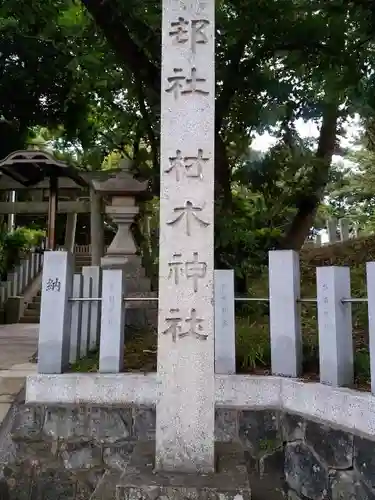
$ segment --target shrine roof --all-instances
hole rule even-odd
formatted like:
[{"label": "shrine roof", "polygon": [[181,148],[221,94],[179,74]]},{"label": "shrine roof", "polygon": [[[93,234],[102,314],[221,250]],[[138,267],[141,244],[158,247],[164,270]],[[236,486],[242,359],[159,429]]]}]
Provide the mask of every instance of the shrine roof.
[{"label": "shrine roof", "polygon": [[82,187],[87,187],[89,184],[81,175],[77,169],[61,161],[57,160],[51,155],[43,151],[31,150],[13,152],[4,159],[0,161],[0,172],[27,187],[37,184],[47,177],[64,177],[69,178]]}]

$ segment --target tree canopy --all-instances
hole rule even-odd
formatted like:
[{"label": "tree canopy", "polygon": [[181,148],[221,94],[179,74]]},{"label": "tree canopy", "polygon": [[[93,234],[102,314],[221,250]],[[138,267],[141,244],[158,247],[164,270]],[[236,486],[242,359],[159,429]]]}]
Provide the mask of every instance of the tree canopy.
[{"label": "tree canopy", "polygon": [[[253,0],[221,0],[216,2],[216,141],[215,170],[218,210],[224,216],[217,219],[217,243],[223,264],[231,265],[237,250],[248,260],[248,256],[275,245],[285,248],[300,248],[313,225],[320,204],[338,173],[332,167],[332,156],[340,150],[340,141],[346,120],[357,113],[368,130],[374,114],[375,102],[374,68],[375,10],[372,2],[364,0]],[[154,193],[158,195],[161,68],[161,1],[141,0],[49,0],[25,3],[20,0],[4,0],[0,8],[0,67],[2,74],[0,89],[0,123],[1,135],[0,156],[21,146],[43,130],[45,140],[85,168],[109,168],[121,155],[131,158],[139,174],[149,179]],[[252,149],[253,134],[268,131],[277,138],[277,145],[266,154],[258,155]],[[300,119],[317,121],[320,130],[318,140],[301,139],[295,124]],[[236,239],[229,235],[229,229],[237,233]]]}]

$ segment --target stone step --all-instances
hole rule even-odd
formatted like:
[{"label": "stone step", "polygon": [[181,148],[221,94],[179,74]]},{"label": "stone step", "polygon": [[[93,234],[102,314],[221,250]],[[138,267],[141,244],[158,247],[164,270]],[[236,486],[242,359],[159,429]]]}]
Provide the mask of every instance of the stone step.
[{"label": "stone step", "polygon": [[26,308],[24,312],[24,317],[39,317],[40,315],[40,310],[36,309],[32,309]]},{"label": "stone step", "polygon": [[26,324],[36,324],[40,322],[40,320],[39,316],[35,317],[24,316],[20,319],[19,323]]},{"label": "stone step", "polygon": [[34,302],[30,302],[27,307],[27,310],[35,310],[40,311],[40,307],[41,305],[40,301],[36,301]]}]

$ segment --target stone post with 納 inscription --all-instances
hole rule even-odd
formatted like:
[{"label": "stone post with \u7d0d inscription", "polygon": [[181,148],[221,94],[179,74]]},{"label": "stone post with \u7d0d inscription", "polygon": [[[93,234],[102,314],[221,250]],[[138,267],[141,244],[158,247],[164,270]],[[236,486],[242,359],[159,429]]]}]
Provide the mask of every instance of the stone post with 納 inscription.
[{"label": "stone post with \u7d0d inscription", "polygon": [[160,206],[159,293],[158,357],[158,373],[160,384],[160,396],[157,407],[156,448],[156,469],[189,472],[210,472],[214,470],[214,317],[213,294],[214,250],[214,127],[215,75],[214,67],[215,53],[214,31],[215,27],[215,0],[163,0],[162,83],[161,110],[161,173]]}]

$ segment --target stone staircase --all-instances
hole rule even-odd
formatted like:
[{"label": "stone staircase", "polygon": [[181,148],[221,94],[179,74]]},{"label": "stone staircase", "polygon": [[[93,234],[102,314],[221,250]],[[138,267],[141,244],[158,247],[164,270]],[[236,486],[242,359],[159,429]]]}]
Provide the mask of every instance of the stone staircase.
[{"label": "stone staircase", "polygon": [[[24,313],[19,322],[25,324],[33,324],[40,322],[41,293],[40,289],[37,294],[34,296],[32,301],[28,303],[27,307],[25,308]],[[91,265],[91,255],[82,253],[76,253],[75,256],[75,273],[79,273],[82,271],[82,267]]]}]

